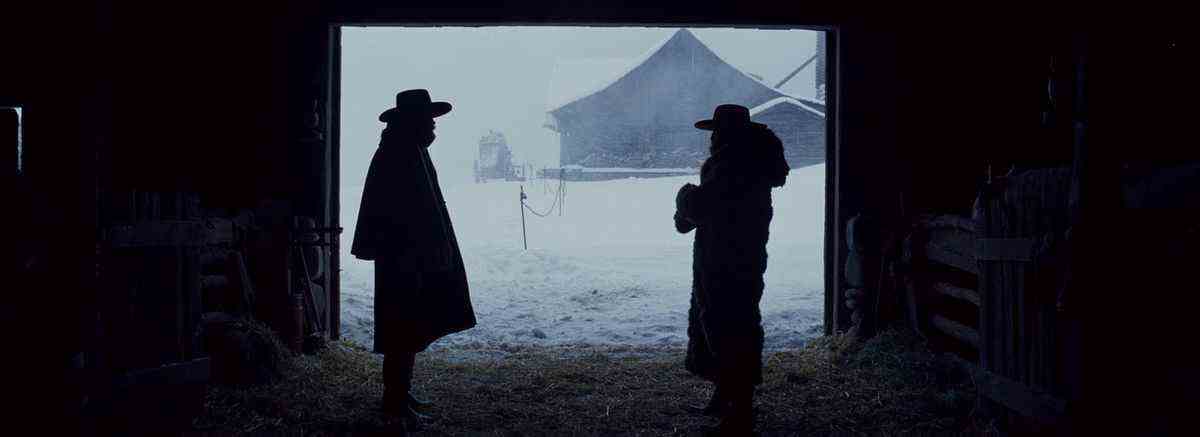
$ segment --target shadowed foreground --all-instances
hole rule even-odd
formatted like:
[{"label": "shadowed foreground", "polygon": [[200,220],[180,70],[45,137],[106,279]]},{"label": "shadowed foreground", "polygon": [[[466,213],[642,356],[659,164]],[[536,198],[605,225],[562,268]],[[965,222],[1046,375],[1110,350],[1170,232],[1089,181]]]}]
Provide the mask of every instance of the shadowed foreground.
[{"label": "shadowed foreground", "polygon": [[[634,435],[692,434],[716,420],[687,415],[678,408],[682,405],[703,403],[712,387],[686,373],[682,367],[683,349],[627,348],[520,347],[508,349],[445,350],[419,354],[414,389],[418,396],[435,401],[422,435],[465,434],[611,434]],[[904,333],[888,332],[866,343],[852,346],[845,336],[819,338],[802,350],[766,354],[763,385],[759,387],[756,403],[758,431],[766,435],[831,434],[960,433],[978,429],[971,417],[977,402],[969,378]],[[209,391],[205,414],[195,422],[196,432],[310,434],[397,431],[398,421],[376,411],[382,391],[380,357],[349,343],[335,343],[317,355],[294,358],[283,382],[251,388],[214,387]]]}]

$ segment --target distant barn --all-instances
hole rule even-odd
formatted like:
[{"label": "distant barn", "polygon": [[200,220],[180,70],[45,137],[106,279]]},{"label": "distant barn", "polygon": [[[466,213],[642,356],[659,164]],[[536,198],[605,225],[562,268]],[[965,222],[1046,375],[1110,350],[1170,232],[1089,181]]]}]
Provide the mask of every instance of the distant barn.
[{"label": "distant barn", "polygon": [[817,110],[819,106],[789,97],[778,97],[749,110],[753,121],[766,124],[779,136],[785,146],[785,157],[791,167],[796,168],[825,162],[825,114],[823,110]]},{"label": "distant barn", "polygon": [[550,84],[546,127],[560,134],[560,165],[589,169],[696,169],[707,155],[708,133],[692,127],[695,121],[710,117],[714,107],[724,103],[735,103],[759,110],[757,117],[777,131],[784,140],[788,155],[797,159],[792,165],[796,167],[824,161],[824,103],[819,101],[787,95],[758,78],[727,63],[686,29],[681,29],[636,60],[592,60],[558,63]]}]

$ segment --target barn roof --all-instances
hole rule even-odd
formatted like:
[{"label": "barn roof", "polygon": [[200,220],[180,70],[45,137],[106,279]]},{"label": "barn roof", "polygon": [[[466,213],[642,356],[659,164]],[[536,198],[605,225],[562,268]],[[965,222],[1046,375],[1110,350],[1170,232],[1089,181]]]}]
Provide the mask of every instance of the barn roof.
[{"label": "barn roof", "polygon": [[810,112],[823,118],[825,117],[825,113],[811,106],[811,102],[804,101],[790,96],[782,96],[770,100],[750,109],[750,113],[751,117],[767,111],[782,106],[793,106],[805,111]]},{"label": "barn roof", "polygon": [[704,50],[738,72],[747,80],[758,83],[780,96],[808,101],[823,108],[824,103],[816,100],[788,95],[759,78],[745,72],[729,63],[701,41],[688,29],[679,29],[670,36],[664,39],[637,58],[629,58],[587,59],[556,62],[548,88],[547,103],[547,112],[552,112],[609,88],[629,75],[640,66],[661,53],[666,46],[673,41],[677,41],[680,46],[688,46]]},{"label": "barn roof", "polygon": [[568,60],[556,62],[549,82],[546,103],[547,110],[552,111],[563,106],[604,89],[625,75],[640,63],[637,58],[595,58],[591,59]]}]

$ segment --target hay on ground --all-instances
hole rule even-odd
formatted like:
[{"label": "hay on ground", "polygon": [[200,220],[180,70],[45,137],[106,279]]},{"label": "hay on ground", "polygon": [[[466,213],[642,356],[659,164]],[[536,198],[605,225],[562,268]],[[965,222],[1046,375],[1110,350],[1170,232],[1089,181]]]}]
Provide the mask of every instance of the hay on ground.
[{"label": "hay on ground", "polygon": [[[504,347],[489,349],[431,351],[418,355],[414,392],[434,402],[423,435],[464,434],[688,435],[716,422],[712,419],[687,415],[680,406],[705,402],[712,387],[683,370],[684,350],[672,348],[620,347]],[[768,353],[764,358],[764,381],[756,395],[757,429],[765,435],[843,434],[956,433],[970,428],[975,395],[968,378],[941,358],[928,352],[913,336],[892,330],[858,345],[847,336],[819,337],[802,350]],[[272,385],[247,388],[213,387],[207,399],[206,414],[195,422],[199,431],[307,434],[396,431],[401,425],[395,418],[379,413],[381,357],[351,343],[334,343],[316,355],[294,357],[283,381]]]}]

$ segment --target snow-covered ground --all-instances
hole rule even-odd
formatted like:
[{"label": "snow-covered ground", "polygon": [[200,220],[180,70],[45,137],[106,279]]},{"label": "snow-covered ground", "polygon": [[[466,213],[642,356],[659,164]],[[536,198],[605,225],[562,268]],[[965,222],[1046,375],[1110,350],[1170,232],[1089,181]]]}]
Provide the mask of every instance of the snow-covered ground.
[{"label": "snow-covered ground", "polygon": [[[464,258],[479,326],[442,339],[432,346],[502,346],[506,344],[676,346],[685,345],[691,274],[691,246],[694,234],[678,234],[673,227],[674,197],[678,187],[687,182],[698,183],[698,176],[566,183],[564,212],[543,218],[526,213],[529,250],[523,251],[518,181],[446,186],[444,192]],[[761,305],[768,349],[798,347],[821,332],[823,304],[824,164],[792,170],[785,187],[774,190],[775,217],[772,224],[765,294]],[[342,257],[342,336],[369,346],[373,335],[373,263],[353,258],[349,253],[362,187],[346,180],[341,194],[343,234]],[[536,180],[524,183],[530,206],[540,212],[551,206],[557,181]]]}]

